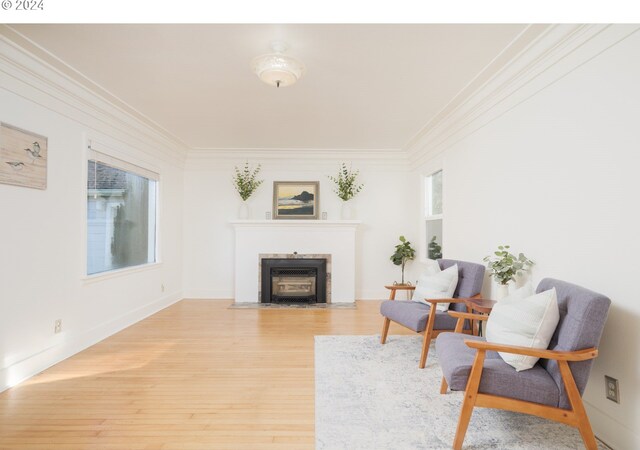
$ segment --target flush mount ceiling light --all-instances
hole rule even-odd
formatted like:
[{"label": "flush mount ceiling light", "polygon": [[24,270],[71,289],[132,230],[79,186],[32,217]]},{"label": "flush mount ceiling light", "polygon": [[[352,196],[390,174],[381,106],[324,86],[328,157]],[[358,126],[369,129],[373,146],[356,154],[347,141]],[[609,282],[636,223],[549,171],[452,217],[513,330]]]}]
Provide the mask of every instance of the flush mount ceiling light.
[{"label": "flush mount ceiling light", "polygon": [[286,87],[295,83],[303,74],[305,70],[304,64],[294,58],[284,54],[288,47],[285,43],[278,41],[271,43],[272,53],[256,57],[252,61],[251,66],[254,71],[262,81],[272,86],[279,87]]}]

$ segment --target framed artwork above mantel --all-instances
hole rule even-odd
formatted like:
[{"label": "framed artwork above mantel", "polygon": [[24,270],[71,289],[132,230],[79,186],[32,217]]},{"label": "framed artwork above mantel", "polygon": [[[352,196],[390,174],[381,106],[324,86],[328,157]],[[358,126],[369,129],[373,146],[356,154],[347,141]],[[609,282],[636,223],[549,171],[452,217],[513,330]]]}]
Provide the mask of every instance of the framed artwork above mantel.
[{"label": "framed artwork above mantel", "polygon": [[273,219],[302,219],[317,220],[319,217],[319,181],[274,181],[273,196]]}]

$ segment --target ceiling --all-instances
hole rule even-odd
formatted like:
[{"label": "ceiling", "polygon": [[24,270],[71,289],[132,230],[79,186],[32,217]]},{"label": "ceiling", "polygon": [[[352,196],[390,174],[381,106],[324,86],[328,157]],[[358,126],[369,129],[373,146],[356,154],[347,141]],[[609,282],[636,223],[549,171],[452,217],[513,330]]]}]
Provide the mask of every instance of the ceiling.
[{"label": "ceiling", "polygon": [[[192,148],[251,149],[400,149],[524,29],[526,25],[12,25],[14,29],[45,49],[179,138]],[[290,45],[289,54],[298,58],[307,66],[307,72],[298,83],[290,87],[277,89],[262,83],[249,67],[252,57],[269,52],[269,42],[282,39]]]}]

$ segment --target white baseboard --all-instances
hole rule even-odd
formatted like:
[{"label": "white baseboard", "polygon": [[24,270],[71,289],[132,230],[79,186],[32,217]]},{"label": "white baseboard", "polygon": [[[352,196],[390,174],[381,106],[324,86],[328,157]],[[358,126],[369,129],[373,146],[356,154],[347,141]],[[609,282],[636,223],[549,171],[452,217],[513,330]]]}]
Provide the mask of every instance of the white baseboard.
[{"label": "white baseboard", "polygon": [[165,296],[127,313],[81,333],[62,333],[60,338],[56,339],[51,346],[41,351],[0,370],[0,392],[12,387],[67,358],[132,325],[179,301],[182,297],[180,291]]},{"label": "white baseboard", "polygon": [[640,435],[636,434],[638,430],[631,430],[612,417],[602,411],[585,400],[584,402],[595,436],[612,449],[640,449]]},{"label": "white baseboard", "polygon": [[201,299],[224,300],[229,300],[234,298],[233,291],[229,290],[208,290],[188,290],[184,292],[184,299]]}]

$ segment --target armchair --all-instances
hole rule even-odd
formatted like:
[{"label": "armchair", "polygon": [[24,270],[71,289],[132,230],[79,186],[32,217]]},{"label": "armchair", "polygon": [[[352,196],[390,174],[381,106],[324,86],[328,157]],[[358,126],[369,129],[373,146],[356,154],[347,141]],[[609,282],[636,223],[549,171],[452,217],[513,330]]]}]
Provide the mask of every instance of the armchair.
[{"label": "armchair", "polygon": [[[461,449],[474,407],[496,408],[534,415],[566,424],[578,428],[586,448],[596,450],[597,445],[581,397],[584,391],[593,360],[598,354],[598,346],[611,300],[604,296],[573,284],[548,278],[541,281],[536,291],[541,292],[555,287],[560,311],[560,320],[548,349],[536,349],[487,342],[481,337],[450,333],[441,334],[436,341],[436,349],[443,372],[441,394],[446,393],[447,387],[465,392],[453,448]],[[513,367],[504,362],[497,352],[503,352],[533,356],[541,358],[532,369],[517,372]],[[457,328],[462,328],[462,321],[472,319],[473,314],[451,312],[458,320]],[[473,319],[486,320],[486,316],[478,316]]]},{"label": "armchair", "polygon": [[[419,364],[419,368],[425,367],[432,338],[445,331],[453,331],[456,325],[456,319],[448,315],[446,311],[437,311],[435,305],[442,302],[450,303],[449,310],[458,311],[467,311],[468,309],[464,301],[467,298],[479,297],[483,282],[485,269],[483,265],[469,262],[445,259],[441,259],[437,261],[442,270],[457,264],[458,268],[458,283],[452,299],[427,299],[430,305],[412,301],[387,300],[381,304],[380,311],[384,318],[381,336],[381,344],[385,344],[389,328],[390,322],[393,321],[418,333],[424,333],[422,351]],[[472,334],[471,324],[467,321],[462,332]]]}]

